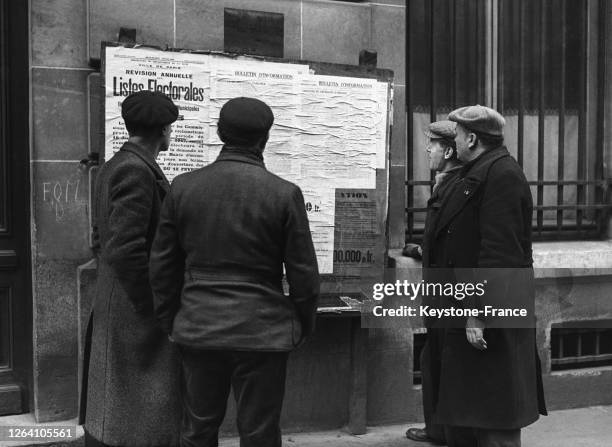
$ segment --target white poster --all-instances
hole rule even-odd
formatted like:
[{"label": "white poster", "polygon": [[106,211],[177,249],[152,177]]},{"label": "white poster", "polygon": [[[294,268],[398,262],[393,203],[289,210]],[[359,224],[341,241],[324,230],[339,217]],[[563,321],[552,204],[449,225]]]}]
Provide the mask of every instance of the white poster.
[{"label": "white poster", "polygon": [[121,115],[121,102],[131,93],[142,90],[160,91],[170,96],[179,109],[179,118],[173,126],[173,136],[171,152],[159,154],[158,162],[170,180],[180,174],[208,164],[211,160],[208,148],[210,137],[210,115],[208,111],[210,100],[210,67],[207,59],[197,57],[188,53],[168,53],[146,48],[106,47],[105,67],[105,159],[107,160],[118,150],[128,137]]},{"label": "white poster", "polygon": [[304,197],[305,204],[318,263],[320,273],[333,273],[334,230],[335,202],[335,190],[326,187],[320,188],[315,187],[311,188],[307,187],[302,189]]}]

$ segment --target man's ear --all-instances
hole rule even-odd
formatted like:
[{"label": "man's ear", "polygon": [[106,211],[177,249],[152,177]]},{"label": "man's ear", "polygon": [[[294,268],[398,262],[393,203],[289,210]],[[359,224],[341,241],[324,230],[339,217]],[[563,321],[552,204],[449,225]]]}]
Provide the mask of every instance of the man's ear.
[{"label": "man's ear", "polygon": [[475,148],[477,144],[477,139],[478,139],[475,133],[470,132],[469,134],[468,132],[468,148]]},{"label": "man's ear", "polygon": [[170,133],[172,128],[172,124],[168,124],[162,127],[162,136],[168,136]]},{"label": "man's ear", "polygon": [[448,160],[452,158],[455,151],[455,149],[454,148],[449,146],[449,147],[446,148],[444,152],[444,157],[447,161]]}]

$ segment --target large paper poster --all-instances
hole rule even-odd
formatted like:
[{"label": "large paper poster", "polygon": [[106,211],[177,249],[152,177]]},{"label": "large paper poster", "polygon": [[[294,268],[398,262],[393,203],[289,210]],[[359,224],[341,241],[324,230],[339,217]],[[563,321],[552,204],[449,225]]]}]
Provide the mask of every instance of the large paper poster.
[{"label": "large paper poster", "polygon": [[300,186],[303,191],[321,273],[333,273],[336,189],[376,189],[376,168],[385,168],[389,109],[389,84],[372,79],[313,75],[308,65],[231,58],[221,55],[166,51],[150,48],[106,46],[104,50],[105,108],[105,160],[110,159],[128,137],[121,116],[121,102],[130,93],[141,90],[160,91],[170,96],[179,108],[179,118],[173,127],[173,138],[169,151],[161,154],[157,160],[170,181],[178,175],[214,162],[222,146],[215,129],[220,109],[227,100],[239,96],[255,97],[265,102],[273,109],[275,120],[264,155],[265,163],[268,170]]}]

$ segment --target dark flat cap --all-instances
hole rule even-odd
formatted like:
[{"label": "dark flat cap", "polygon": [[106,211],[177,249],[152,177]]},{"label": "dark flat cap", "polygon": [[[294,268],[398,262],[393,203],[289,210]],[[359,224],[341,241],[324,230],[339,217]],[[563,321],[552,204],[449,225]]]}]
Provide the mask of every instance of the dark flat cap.
[{"label": "dark flat cap", "polygon": [[425,135],[431,139],[437,139],[454,140],[456,133],[456,123],[452,121],[446,120],[441,121],[437,121],[429,124],[428,129],[425,130]]},{"label": "dark flat cap", "polygon": [[131,124],[146,127],[150,127],[163,126],[172,123],[177,120],[178,114],[178,109],[171,99],[166,95],[160,92],[155,92],[144,90],[129,95],[122,103],[122,116],[125,121]]},{"label": "dark flat cap", "polygon": [[503,129],[505,124],[505,120],[501,114],[495,110],[481,105],[473,105],[460,108],[453,111],[448,115],[448,119],[457,123],[474,132],[496,136],[503,136]]},{"label": "dark flat cap", "polygon": [[272,126],[274,119],[273,112],[267,104],[257,99],[244,97],[238,97],[230,100],[224,104],[220,112],[218,124],[219,130],[226,136],[248,141],[266,134]]}]

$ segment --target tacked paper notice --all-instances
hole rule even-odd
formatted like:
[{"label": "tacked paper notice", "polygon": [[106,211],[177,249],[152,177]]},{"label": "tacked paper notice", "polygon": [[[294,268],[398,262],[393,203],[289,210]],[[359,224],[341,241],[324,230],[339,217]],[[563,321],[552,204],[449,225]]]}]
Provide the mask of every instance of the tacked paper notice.
[{"label": "tacked paper notice", "polygon": [[[304,69],[293,69],[289,63],[279,68],[280,64],[263,62],[258,64],[238,65],[225,63],[215,66],[214,73],[211,79],[211,93],[210,104],[211,134],[216,137],[216,125],[222,106],[230,99],[241,96],[259,99],[270,106],[274,115],[274,125],[267,144],[265,153],[266,163],[269,168],[279,163],[289,165],[290,158],[281,156],[279,160],[279,151],[282,155],[286,149],[295,147],[295,129],[297,125],[297,112],[299,108],[300,99],[299,80]],[[282,165],[279,172],[272,168],[272,171],[288,179],[286,168]],[[289,172],[293,172],[289,166]],[[221,142],[216,138],[217,143]]]},{"label": "tacked paper notice", "polygon": [[377,102],[378,82],[372,79],[360,79],[344,77],[311,75],[302,77],[301,84],[301,104],[298,116],[300,125],[297,131],[301,165],[300,179],[326,184],[333,188],[374,188],[376,179],[376,159],[378,144],[376,139],[379,128],[378,123],[379,118]]},{"label": "tacked paper notice", "polygon": [[309,220],[310,228],[317,257],[319,270],[322,273],[333,273],[334,228],[335,206],[335,190],[326,186],[320,187],[312,186],[314,187],[302,187],[306,209]]},{"label": "tacked paper notice", "polygon": [[121,102],[131,93],[142,90],[160,91],[170,96],[179,109],[179,118],[173,126],[172,144],[171,151],[160,154],[158,161],[169,179],[207,164],[211,161],[208,151],[210,120],[209,106],[210,100],[210,67],[208,59],[187,53],[165,53],[158,50],[146,48],[128,48],[120,47],[107,47],[105,63],[105,159],[109,160],[128,138],[121,114]]}]

